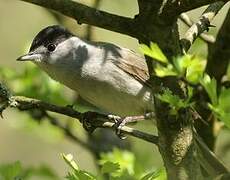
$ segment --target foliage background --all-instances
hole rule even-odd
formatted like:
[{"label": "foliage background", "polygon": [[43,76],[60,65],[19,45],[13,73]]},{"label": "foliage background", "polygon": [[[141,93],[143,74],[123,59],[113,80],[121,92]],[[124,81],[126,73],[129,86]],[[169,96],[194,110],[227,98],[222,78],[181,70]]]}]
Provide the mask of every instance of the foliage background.
[{"label": "foliage background", "polygon": [[[0,68],[7,67],[18,75],[17,79],[24,79],[24,81],[16,81],[12,79],[9,83],[14,88],[10,88],[16,93],[29,93],[29,97],[37,97],[37,92],[28,92],[25,90],[31,90],[31,84],[37,84],[37,89],[33,90],[49,92],[45,98],[52,102],[71,104],[75,95],[71,90],[62,87],[58,84],[52,81],[39,70],[30,63],[22,63],[14,61],[17,57],[26,52],[34,36],[43,28],[49,25],[58,23],[55,15],[46,9],[19,1],[0,0]],[[43,164],[45,164],[50,167],[62,177],[66,174],[68,168],[60,156],[61,153],[72,153],[81,168],[91,172],[96,173],[97,171],[92,154],[81,146],[65,137],[63,133],[56,128],[54,128],[46,121],[38,123],[31,119],[29,115],[25,113],[19,113],[16,111],[8,110],[3,113],[5,118],[0,120],[0,165],[14,162],[19,160],[24,167],[38,167]],[[159,168],[163,166],[156,146],[129,137],[132,143],[132,148],[137,160],[143,167],[143,169],[149,169],[153,167]],[[92,40],[105,41],[110,42],[138,51],[138,42],[130,37],[97,28],[93,28]],[[102,0],[99,8],[116,14],[132,17],[138,12],[136,1],[132,0],[115,0],[117,1]],[[223,129],[220,134],[217,140],[217,155],[230,168],[230,135],[228,130]],[[74,20],[61,16],[61,20],[62,24],[81,37],[85,37],[86,25],[78,25]],[[198,54],[205,58],[207,48],[205,43],[198,39],[190,52]],[[74,126],[75,134],[79,137],[86,140],[85,132],[79,123],[77,122],[71,125]],[[215,19],[212,23],[219,28],[225,17],[227,7],[225,7]],[[136,126],[141,129],[147,129],[153,133],[153,124],[149,122],[145,122],[134,126]],[[203,8],[197,10],[189,13],[194,21],[203,9]],[[53,90],[61,91],[62,96],[52,96]],[[68,122],[70,118],[58,116],[58,119],[64,122]],[[188,28],[180,22],[180,31],[183,32]],[[93,0],[80,1],[88,5],[93,5]],[[215,36],[218,28],[212,28],[209,32]],[[31,69],[33,74],[25,73],[25,69]],[[4,77],[0,76],[0,81],[9,81]],[[50,92],[43,89],[49,88],[53,88]]]}]

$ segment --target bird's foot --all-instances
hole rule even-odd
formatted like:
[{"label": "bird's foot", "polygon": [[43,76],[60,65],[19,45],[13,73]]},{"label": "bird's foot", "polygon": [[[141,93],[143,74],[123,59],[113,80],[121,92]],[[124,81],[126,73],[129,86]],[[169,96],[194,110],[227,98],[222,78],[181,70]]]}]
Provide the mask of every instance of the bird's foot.
[{"label": "bird's foot", "polygon": [[133,116],[129,116],[123,117],[112,115],[108,115],[108,118],[113,121],[115,122],[116,134],[120,139],[124,139],[127,137],[120,131],[122,131],[122,127],[123,127],[128,123],[132,123],[145,120],[151,119],[156,115],[152,112],[148,113],[144,114],[146,115]]},{"label": "bird's foot", "polygon": [[118,137],[123,140],[124,139],[126,139],[126,137],[121,131],[122,127],[124,127],[127,122],[124,120],[126,119],[119,116],[113,115],[108,115],[108,118],[114,122],[115,124],[115,128],[116,132],[115,132]]}]

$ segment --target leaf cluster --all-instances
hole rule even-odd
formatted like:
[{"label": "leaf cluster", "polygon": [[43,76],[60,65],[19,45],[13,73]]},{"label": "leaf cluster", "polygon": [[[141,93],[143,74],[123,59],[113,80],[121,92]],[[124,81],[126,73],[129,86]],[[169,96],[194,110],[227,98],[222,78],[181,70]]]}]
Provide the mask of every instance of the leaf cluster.
[{"label": "leaf cluster", "polygon": [[[169,104],[172,114],[177,114],[178,110],[182,108],[192,107],[196,102],[192,102],[193,91],[195,87],[191,87],[190,85],[202,86],[208,95],[210,102],[207,103],[207,106],[219,120],[223,121],[226,126],[230,128],[230,89],[223,87],[217,88],[217,81],[209,76],[205,71],[205,65],[206,61],[197,56],[187,54],[182,56],[177,57],[173,57],[171,61],[166,57],[157,44],[151,42],[150,47],[142,44],[139,49],[146,55],[152,58],[156,63],[154,67],[154,75],[159,77],[174,76],[187,82],[187,96],[184,100],[178,96],[174,94],[167,88],[163,88],[162,93],[155,96],[162,101]],[[220,89],[218,94],[218,89]]]},{"label": "leaf cluster", "polygon": [[17,162],[10,164],[8,164],[0,165],[0,179],[3,180],[14,180],[12,179],[19,180],[27,180],[37,177],[35,178],[51,180],[54,179],[58,180],[59,179],[57,175],[53,171],[53,170],[48,167],[43,165],[37,168],[30,167],[28,168],[24,168],[18,160]]},{"label": "leaf cluster", "polygon": [[165,170],[161,169],[162,170],[156,170],[147,172],[138,172],[136,169],[136,163],[134,154],[128,151],[123,151],[116,149],[115,148],[112,152],[106,153],[102,153],[99,162],[100,166],[99,175],[93,175],[87,171],[81,170],[80,169],[77,164],[73,159],[73,156],[70,154],[66,155],[62,153],[62,156],[66,163],[71,167],[72,171],[67,173],[69,174],[66,177],[67,179],[72,180],[98,180],[106,178],[112,180],[165,180],[166,178]]}]

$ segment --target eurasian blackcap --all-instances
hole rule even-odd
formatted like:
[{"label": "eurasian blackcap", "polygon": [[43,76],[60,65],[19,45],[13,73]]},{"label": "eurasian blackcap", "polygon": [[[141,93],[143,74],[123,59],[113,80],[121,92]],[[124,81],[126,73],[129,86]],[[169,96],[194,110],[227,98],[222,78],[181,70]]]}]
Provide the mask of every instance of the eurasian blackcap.
[{"label": "eurasian blackcap", "polygon": [[112,114],[124,117],[127,116],[142,115],[153,110],[153,95],[151,89],[147,84],[149,77],[147,66],[144,58],[129,49],[123,48],[113,44],[102,42],[92,42],[79,38],[71,33],[66,29],[57,25],[47,27],[39,32],[34,39],[30,48],[29,53],[18,58],[19,61],[31,61],[37,65],[49,75],[50,77],[77,92],[81,98],[99,109],[102,113]]},{"label": "eurasian blackcap", "polygon": [[[152,91],[147,82],[149,75],[145,59],[129,49],[123,48],[113,44],[101,42],[92,42],[81,39],[77,37],[64,28],[56,25],[45,28],[39,32],[33,41],[28,54],[21,56],[16,60],[23,61],[32,61],[48,74],[52,78],[77,92],[81,98],[96,108],[101,112],[108,114],[112,114],[124,117],[129,116],[135,116],[142,115],[148,112],[154,112],[153,108],[154,104]],[[224,168],[226,168],[208,151],[204,144],[198,142],[198,143],[202,149],[210,158],[207,159]]]}]

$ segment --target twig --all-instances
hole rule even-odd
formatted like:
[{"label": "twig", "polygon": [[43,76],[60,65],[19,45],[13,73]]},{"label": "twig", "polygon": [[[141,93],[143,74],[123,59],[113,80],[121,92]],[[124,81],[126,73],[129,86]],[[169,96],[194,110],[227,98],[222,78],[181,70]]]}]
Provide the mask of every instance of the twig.
[{"label": "twig", "polygon": [[[220,1],[218,0],[179,0],[175,1],[164,1],[167,2],[163,11],[165,19],[166,18],[168,17],[166,16],[175,15],[174,18],[177,15],[181,14],[181,13],[189,11],[200,7],[206,5]],[[222,0],[222,2],[227,2],[230,0]]]},{"label": "twig", "polygon": [[[217,2],[217,3],[220,2],[222,1],[219,0],[181,0],[179,4],[178,2],[180,10],[184,12],[197,8],[198,8],[202,6]],[[224,1],[225,3],[229,1],[230,0],[222,0],[223,3]]]},{"label": "twig", "polygon": [[229,42],[230,40],[230,34],[229,30],[230,24],[230,11],[229,9],[226,17],[218,33],[216,38],[216,42],[213,44],[209,44],[208,49],[209,53],[208,55],[208,59],[207,63],[206,70],[210,76],[215,77],[215,78],[218,82],[218,84],[223,80],[223,76],[227,74],[228,64],[229,64],[230,50],[229,52],[230,46]]},{"label": "twig", "polygon": [[44,0],[20,0],[31,3],[47,8],[54,10],[65,15],[73,18],[76,19],[79,24],[83,23],[92,25],[116,32],[117,32],[135,37],[136,31],[135,24],[133,19],[113,14],[103,11],[98,10],[74,1],[70,0],[48,0],[50,1]]},{"label": "twig", "polygon": [[[9,104],[8,102],[8,107],[12,107],[17,108],[21,110],[42,109],[40,110],[55,112],[61,114],[81,120],[84,117],[85,113],[82,113],[78,112],[71,107],[69,106],[59,106],[45,102],[40,100],[29,98],[22,96],[12,96],[8,98]],[[121,133],[122,133],[133,136],[146,141],[157,145],[158,143],[158,137],[147,133],[130,128],[124,125],[121,129]],[[90,122],[93,127],[98,128],[96,127],[105,128],[110,128],[115,129],[115,123],[111,122],[109,122],[109,117],[105,115],[97,113],[93,113],[96,115],[94,119]],[[3,95],[0,87],[0,96],[1,98],[4,94]]]},{"label": "twig", "polygon": [[[179,19],[183,22],[189,27],[191,27],[194,23],[189,17],[186,13],[182,13],[179,17]],[[204,41],[207,43],[214,43],[215,41],[215,37],[211,35],[205,33],[201,33],[199,37]]]},{"label": "twig", "polygon": [[199,153],[198,153],[200,161],[202,167],[207,170],[207,172],[211,174],[212,176],[216,176],[220,174],[227,173],[228,173],[228,169],[225,166],[216,156],[207,146],[202,140],[196,132],[194,128],[194,137],[196,141],[195,142],[197,145]]},{"label": "twig", "polygon": [[211,25],[210,23],[222,7],[224,6],[225,2],[219,1],[221,2],[217,2],[210,5],[208,7],[203,13],[199,20],[191,26],[185,34],[183,39],[182,37],[181,41],[182,49],[184,53],[188,51],[192,44],[198,36],[206,30],[209,30],[209,28]]},{"label": "twig", "polygon": [[[91,25],[87,25],[86,29],[85,38],[85,39],[90,40],[92,40],[93,28]],[[93,4],[93,7],[96,9],[98,9],[99,5],[100,7],[101,1],[102,0],[95,0]]]},{"label": "twig", "polygon": [[[154,144],[157,145],[158,143],[158,137],[141,131],[137,130],[134,129],[126,126],[122,126],[124,127],[121,127],[121,133],[133,136],[134,137],[141,139]],[[115,123],[110,122],[106,121],[108,122],[97,121],[99,122],[95,123],[98,126],[96,127],[107,128],[111,128],[115,129]]]}]

